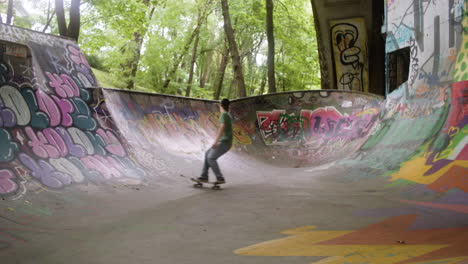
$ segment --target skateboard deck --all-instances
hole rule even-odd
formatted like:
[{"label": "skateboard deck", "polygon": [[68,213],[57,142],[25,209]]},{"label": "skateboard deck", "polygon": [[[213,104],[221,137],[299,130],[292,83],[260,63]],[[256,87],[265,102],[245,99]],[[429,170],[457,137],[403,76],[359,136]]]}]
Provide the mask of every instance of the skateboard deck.
[{"label": "skateboard deck", "polygon": [[199,180],[195,178],[191,178],[192,181],[195,182],[197,182],[192,186],[195,188],[202,188],[205,186],[202,184],[212,184],[213,186],[212,185],[211,189],[216,190],[221,190],[221,189],[220,185],[224,183],[210,182],[205,182],[199,181]]}]

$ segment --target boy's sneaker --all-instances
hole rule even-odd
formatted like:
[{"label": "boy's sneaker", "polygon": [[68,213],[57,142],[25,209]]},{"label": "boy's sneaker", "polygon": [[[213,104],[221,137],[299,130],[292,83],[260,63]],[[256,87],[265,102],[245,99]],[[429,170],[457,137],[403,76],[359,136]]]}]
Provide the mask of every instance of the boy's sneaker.
[{"label": "boy's sneaker", "polygon": [[208,182],[209,181],[208,177],[202,177],[204,176],[197,178],[198,181],[203,182]]},{"label": "boy's sneaker", "polygon": [[218,184],[224,184],[226,182],[224,178],[218,178],[216,182]]}]

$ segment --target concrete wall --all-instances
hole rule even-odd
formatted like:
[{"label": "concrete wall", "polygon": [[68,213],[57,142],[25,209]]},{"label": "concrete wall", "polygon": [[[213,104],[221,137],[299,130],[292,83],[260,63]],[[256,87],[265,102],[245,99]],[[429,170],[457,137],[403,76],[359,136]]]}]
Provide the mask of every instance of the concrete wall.
[{"label": "concrete wall", "polygon": [[101,182],[112,180],[139,182],[144,174],[128,157],[126,148],[118,137],[116,130],[105,108],[100,91],[89,87],[98,85],[89,65],[76,44],[69,40],[0,24],[0,112],[0,196],[12,196],[21,195],[26,192],[42,188],[60,189],[71,185],[82,184],[90,181]]},{"label": "concrete wall", "polygon": [[[383,19],[383,10],[380,10],[381,3],[369,0],[334,0],[312,1],[314,12],[316,28],[319,41],[319,52],[321,60],[322,89],[330,89],[351,90],[384,95],[383,85],[384,77],[384,44],[380,29]],[[336,23],[345,30],[337,31]]]}]

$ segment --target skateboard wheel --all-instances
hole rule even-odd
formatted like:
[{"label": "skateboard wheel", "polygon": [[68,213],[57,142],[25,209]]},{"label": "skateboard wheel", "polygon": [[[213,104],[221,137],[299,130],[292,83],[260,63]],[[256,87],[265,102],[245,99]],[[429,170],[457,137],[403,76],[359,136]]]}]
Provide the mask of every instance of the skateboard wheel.
[{"label": "skateboard wheel", "polygon": [[193,185],[195,188],[202,188],[203,186],[204,185],[198,183]]},{"label": "skateboard wheel", "polygon": [[211,188],[214,190],[220,190],[221,189],[220,186],[216,185]]}]

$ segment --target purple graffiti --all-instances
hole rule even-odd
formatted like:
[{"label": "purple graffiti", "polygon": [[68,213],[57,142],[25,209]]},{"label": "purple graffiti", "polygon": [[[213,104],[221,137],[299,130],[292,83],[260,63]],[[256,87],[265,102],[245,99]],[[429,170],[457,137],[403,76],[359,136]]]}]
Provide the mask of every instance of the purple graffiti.
[{"label": "purple graffiti", "polygon": [[62,138],[54,129],[50,128],[44,129],[44,132],[39,131],[35,132],[31,127],[26,127],[25,131],[30,140],[29,139],[28,144],[36,155],[41,158],[57,158],[67,156],[68,152],[67,146]]},{"label": "purple graffiti", "polygon": [[102,139],[106,144],[106,150],[115,155],[122,157],[126,156],[126,154],[125,150],[115,135],[110,131],[106,131],[101,128],[97,130],[97,133]]},{"label": "purple graffiti", "polygon": [[12,180],[16,178],[15,176],[11,171],[7,170],[0,170],[0,194],[6,194],[11,193],[17,190],[18,188],[18,186],[15,181]]},{"label": "purple graffiti", "polygon": [[72,46],[68,46],[68,50],[70,51],[70,59],[76,64],[81,66],[79,67],[86,67],[87,69],[91,68],[82,52],[76,48]]},{"label": "purple graffiti", "polygon": [[14,112],[10,109],[5,107],[5,106],[2,99],[0,97],[0,127],[12,127],[16,125],[16,116]]},{"label": "purple graffiti", "polygon": [[82,146],[74,143],[72,138],[66,129],[61,127],[59,127],[55,129],[57,132],[61,137],[66,146],[69,151],[69,154],[80,158],[85,156],[86,154],[86,149]]},{"label": "purple graffiti", "polygon": [[22,164],[31,170],[31,175],[37,179],[43,184],[48,187],[53,188],[60,188],[64,186],[64,185],[68,185],[72,183],[72,178],[70,175],[60,172],[56,171],[54,167],[45,161],[44,160],[40,160],[37,162],[32,158],[26,154],[23,153],[19,155],[19,159],[21,160]]}]

